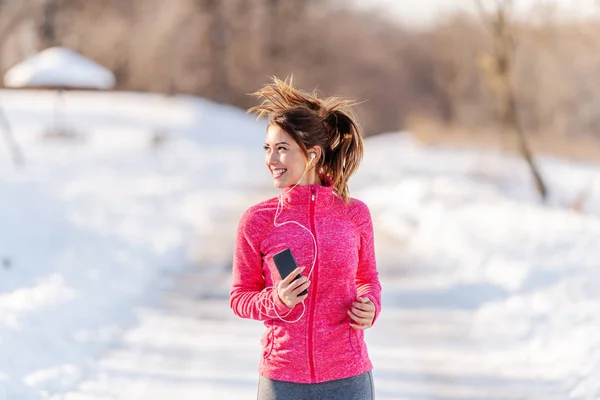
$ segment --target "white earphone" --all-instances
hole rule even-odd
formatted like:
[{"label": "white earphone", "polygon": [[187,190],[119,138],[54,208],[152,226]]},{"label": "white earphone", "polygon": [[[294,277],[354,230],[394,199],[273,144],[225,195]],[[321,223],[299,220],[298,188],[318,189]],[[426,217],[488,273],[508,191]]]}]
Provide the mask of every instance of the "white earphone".
[{"label": "white earphone", "polygon": [[316,156],[315,153],[310,153],[310,159],[311,161],[315,159]]}]

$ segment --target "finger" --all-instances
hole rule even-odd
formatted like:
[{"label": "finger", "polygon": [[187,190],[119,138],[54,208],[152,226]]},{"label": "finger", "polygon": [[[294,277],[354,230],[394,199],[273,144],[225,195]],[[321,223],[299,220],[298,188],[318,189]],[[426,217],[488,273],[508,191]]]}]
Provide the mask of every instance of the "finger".
[{"label": "finger", "polygon": [[301,295],[296,295],[295,300],[296,298],[295,302],[296,301],[299,303],[303,301],[308,297],[308,293]]},{"label": "finger", "polygon": [[286,285],[288,285],[306,268],[304,267],[298,267],[289,274],[286,278],[282,280]]},{"label": "finger", "polygon": [[350,324],[351,327],[357,330],[361,330],[363,331],[369,328],[370,328],[370,326],[364,325],[362,325]]},{"label": "finger", "polygon": [[291,291],[292,291],[301,285],[308,281],[308,278],[304,276],[301,277],[293,281],[288,285],[288,289]]},{"label": "finger", "polygon": [[[287,286],[293,283],[298,276],[302,274],[301,273],[303,269],[303,267],[299,267],[293,271],[284,279],[281,281]],[[302,278],[297,278],[300,279]]]},{"label": "finger", "polygon": [[359,297],[356,299],[356,303],[361,304],[365,304],[374,305],[370,298],[366,297]]},{"label": "finger", "polygon": [[352,320],[360,324],[370,324],[372,320],[373,319],[368,318],[364,318],[354,315],[352,312],[348,311],[348,315],[350,316]]},{"label": "finger", "polygon": [[373,312],[375,311],[375,307],[373,303],[369,304],[353,302],[353,307],[360,310],[368,312]]},{"label": "finger", "polygon": [[306,294],[302,295],[290,295],[288,298],[289,302],[293,304],[294,306],[297,304],[302,302],[307,298],[308,294],[307,292]]},{"label": "finger", "polygon": [[300,293],[307,289],[310,285],[310,281],[307,281],[305,282],[294,289],[293,289],[291,293],[296,296]]},{"label": "finger", "polygon": [[371,318],[375,315],[374,314],[373,312],[360,310],[353,307],[352,310],[353,314],[357,315],[358,317],[365,318]]}]

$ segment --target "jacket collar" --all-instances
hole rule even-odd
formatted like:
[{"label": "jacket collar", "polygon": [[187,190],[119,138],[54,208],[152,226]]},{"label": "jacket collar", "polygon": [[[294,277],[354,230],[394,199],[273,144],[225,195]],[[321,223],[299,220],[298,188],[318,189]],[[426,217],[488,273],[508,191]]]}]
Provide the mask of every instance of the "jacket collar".
[{"label": "jacket collar", "polygon": [[333,190],[333,181],[328,177],[324,175],[320,175],[323,185],[318,184],[301,186],[290,186],[282,189],[281,194],[284,204],[289,205],[305,203],[309,203],[314,193],[314,200],[328,204],[334,195]]}]

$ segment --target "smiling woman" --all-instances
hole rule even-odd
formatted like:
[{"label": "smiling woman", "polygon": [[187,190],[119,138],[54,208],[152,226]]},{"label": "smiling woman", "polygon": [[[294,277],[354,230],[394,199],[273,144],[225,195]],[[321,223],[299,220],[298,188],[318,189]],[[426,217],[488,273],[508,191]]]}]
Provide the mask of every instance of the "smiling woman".
[{"label": "smiling woman", "polygon": [[[369,210],[362,201],[349,197],[347,181],[359,166],[363,150],[361,131],[350,109],[351,102],[333,97],[322,99],[294,88],[290,82],[274,79],[273,84],[266,86],[255,94],[264,102],[250,110],[268,116],[269,122],[264,147],[266,164],[281,195],[250,207],[242,216],[236,238],[230,306],[237,316],[264,321],[266,328],[262,341],[263,355],[260,364],[258,399],[295,399],[312,398],[369,400],[373,398],[372,365],[367,352],[363,331],[371,327],[379,315],[381,291],[375,259],[372,222]],[[300,266],[287,276],[280,276],[273,257],[288,248]]]}]

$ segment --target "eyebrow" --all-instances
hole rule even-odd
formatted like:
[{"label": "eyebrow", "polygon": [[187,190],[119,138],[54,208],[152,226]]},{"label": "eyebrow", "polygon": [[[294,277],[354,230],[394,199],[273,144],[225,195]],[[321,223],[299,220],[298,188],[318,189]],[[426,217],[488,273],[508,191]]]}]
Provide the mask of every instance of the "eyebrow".
[{"label": "eyebrow", "polygon": [[[276,146],[281,144],[284,144],[289,146],[289,143],[288,143],[284,141],[280,142],[278,142],[273,145]],[[268,146],[270,144],[266,143],[264,144]]]}]

